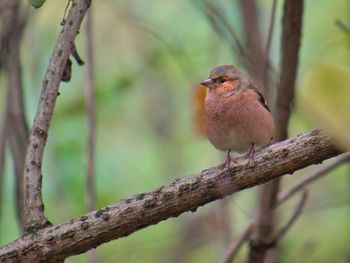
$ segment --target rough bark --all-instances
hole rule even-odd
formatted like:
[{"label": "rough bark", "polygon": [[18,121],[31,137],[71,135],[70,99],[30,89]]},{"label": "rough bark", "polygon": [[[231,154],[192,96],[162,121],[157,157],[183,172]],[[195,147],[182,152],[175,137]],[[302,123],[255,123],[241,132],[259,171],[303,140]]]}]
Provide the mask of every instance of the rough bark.
[{"label": "rough bark", "polygon": [[41,167],[45,145],[47,140],[48,132],[55,105],[56,99],[58,95],[58,89],[67,59],[72,50],[74,44],[74,40],[79,31],[82,20],[90,4],[90,0],[75,0],[71,2],[71,7],[62,29],[59,35],[53,52],[50,59],[46,74],[42,83],[41,93],[35,118],[29,138],[29,142],[25,159],[24,180],[25,190],[25,230],[28,232],[44,227],[50,224],[44,215],[44,207],[42,197],[42,174]]},{"label": "rough bark", "polygon": [[69,256],[79,254],[111,240],[126,236],[138,230],[157,223],[168,218],[177,216],[187,211],[194,211],[199,207],[205,204],[242,190],[256,186],[286,174],[291,174],[295,171],[310,165],[319,163],[340,153],[332,144],[329,137],[318,131],[313,131],[276,144],[256,152],[255,160],[249,163],[243,158],[236,159],[228,169],[219,166],[208,169],[192,176],[176,180],[170,184],[151,191],[126,198],[114,204],[87,214],[60,225],[47,227],[26,235],[0,249],[0,262],[53,262],[64,259]]}]

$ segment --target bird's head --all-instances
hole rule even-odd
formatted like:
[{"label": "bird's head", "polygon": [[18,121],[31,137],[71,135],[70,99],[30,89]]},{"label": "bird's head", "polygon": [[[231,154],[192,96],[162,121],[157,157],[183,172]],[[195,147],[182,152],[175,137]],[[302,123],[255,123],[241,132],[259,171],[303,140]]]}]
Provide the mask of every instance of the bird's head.
[{"label": "bird's head", "polygon": [[237,69],[232,65],[220,65],[215,67],[211,70],[209,74],[209,78],[201,82],[201,85],[206,86],[210,92],[214,92],[220,94],[227,94],[231,93],[242,85],[244,85],[248,81],[245,76],[240,73],[238,69]]}]

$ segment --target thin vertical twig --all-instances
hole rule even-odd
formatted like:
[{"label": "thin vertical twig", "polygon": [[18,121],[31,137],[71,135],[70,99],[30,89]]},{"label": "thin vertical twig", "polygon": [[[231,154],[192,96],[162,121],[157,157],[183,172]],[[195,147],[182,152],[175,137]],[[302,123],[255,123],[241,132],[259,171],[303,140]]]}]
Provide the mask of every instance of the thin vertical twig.
[{"label": "thin vertical twig", "polygon": [[[273,0],[272,8],[271,9],[270,20],[269,25],[268,32],[265,49],[265,57],[268,58],[269,58],[269,55],[271,46],[271,42],[273,34],[275,21],[276,12],[277,0]],[[269,84],[268,78],[269,80],[268,75],[269,69],[271,65],[269,64],[270,60],[268,59],[265,59],[263,82],[263,86],[266,87],[268,87],[270,83]]]},{"label": "thin vertical twig", "polygon": [[[264,65],[269,63],[263,47],[259,25],[259,10],[258,5],[256,0],[240,0],[240,5],[245,36],[246,43],[245,44],[246,58],[248,62],[247,68],[251,76],[259,89],[265,96],[268,102],[270,101],[268,96],[269,92],[269,87],[264,85],[265,74],[265,70]],[[267,79],[270,76],[266,76]]]},{"label": "thin vertical twig", "polygon": [[95,116],[94,93],[94,77],[93,54],[92,29],[92,25],[91,10],[89,10],[87,14],[86,27],[87,56],[87,61],[86,65],[87,69],[86,95],[87,116],[88,128],[87,156],[87,209],[90,211],[94,209],[95,205],[94,177],[94,162],[95,128]]},{"label": "thin vertical twig", "polygon": [[287,129],[289,120],[294,103],[295,85],[297,77],[297,71],[299,59],[299,52],[301,40],[303,8],[303,0],[297,0],[293,1],[289,0],[285,0],[283,23],[283,28],[281,48],[281,72],[279,86],[277,92],[276,107],[275,118],[277,126],[277,135],[276,133],[277,140],[285,140],[288,136]]},{"label": "thin vertical twig", "polygon": [[1,121],[0,134],[0,219],[2,215],[2,209],[3,191],[4,187],[3,185],[4,180],[4,176],[5,152],[5,141],[6,131],[5,133],[6,127],[6,113],[4,113]]},{"label": "thin vertical twig", "polygon": [[213,2],[205,1],[205,9],[203,10],[213,28],[218,35],[222,37],[226,36],[230,41],[231,47],[234,52],[238,57],[243,65],[247,66],[248,62],[247,60],[246,51],[241,42],[234,28],[228,20],[226,15],[223,11],[218,5]]},{"label": "thin vertical twig", "polygon": [[[281,44],[281,73],[279,85],[277,92],[277,96],[275,114],[276,128],[276,140],[280,141],[288,137],[287,130],[294,99],[294,94],[297,71],[302,26],[303,6],[303,0],[285,0],[284,7],[283,24],[283,28]],[[268,251],[276,251],[277,243],[273,243],[275,227],[275,209],[277,205],[277,197],[280,185],[280,178],[266,184],[262,188],[257,221],[255,231],[252,235],[250,244],[249,257],[249,262],[256,263],[264,262]],[[278,253],[272,253],[274,256]]]},{"label": "thin vertical twig", "polygon": [[277,0],[273,0],[273,2],[271,10],[269,26],[268,32],[265,49],[265,53],[268,57],[268,55],[270,51],[271,46],[271,42],[273,34],[275,21],[276,11]]},{"label": "thin vertical twig", "polygon": [[84,16],[90,5],[90,0],[76,0],[71,6],[69,13],[57,40],[56,45],[50,58],[46,73],[42,84],[40,97],[33,125],[29,137],[29,141],[25,157],[24,176],[24,189],[25,221],[25,232],[32,232],[50,225],[50,223],[44,215],[44,207],[42,195],[42,163],[45,146],[47,141],[48,133],[58,94],[58,90],[68,57],[71,52],[75,38],[78,33]]},{"label": "thin vertical twig", "polygon": [[[87,142],[87,170],[86,185],[86,189],[87,211],[93,211],[95,207],[95,201],[96,197],[94,180],[94,174],[95,160],[94,156],[95,150],[95,116],[94,93],[94,61],[93,38],[93,25],[92,10],[90,6],[90,10],[88,10],[86,18],[86,31],[87,61],[86,65],[87,69],[86,96],[87,118],[88,139]],[[88,252],[88,262],[93,263],[97,262],[96,259],[96,251],[97,250],[93,249]]]},{"label": "thin vertical twig", "polygon": [[2,21],[1,44],[1,60],[5,75],[7,84],[6,118],[6,139],[9,143],[10,149],[14,164],[15,186],[15,194],[16,212],[20,228],[24,228],[23,179],[23,168],[25,156],[25,152],[27,145],[28,129],[24,111],[23,98],[23,94],[22,71],[20,57],[20,44],[24,31],[28,16],[28,12],[20,14],[20,0],[6,0],[1,7]]}]

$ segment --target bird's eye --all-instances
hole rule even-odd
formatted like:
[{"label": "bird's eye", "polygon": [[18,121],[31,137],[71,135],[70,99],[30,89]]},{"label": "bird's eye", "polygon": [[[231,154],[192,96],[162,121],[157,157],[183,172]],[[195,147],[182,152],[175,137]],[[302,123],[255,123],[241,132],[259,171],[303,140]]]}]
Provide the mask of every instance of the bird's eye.
[{"label": "bird's eye", "polygon": [[225,81],[225,79],[223,78],[219,78],[218,81],[220,83],[224,83]]}]

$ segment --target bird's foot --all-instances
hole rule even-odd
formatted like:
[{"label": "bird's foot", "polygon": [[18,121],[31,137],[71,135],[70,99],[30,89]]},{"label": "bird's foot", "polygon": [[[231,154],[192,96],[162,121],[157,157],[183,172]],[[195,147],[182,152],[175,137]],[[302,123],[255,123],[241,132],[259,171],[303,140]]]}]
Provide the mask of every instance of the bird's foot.
[{"label": "bird's foot", "polygon": [[231,149],[229,149],[226,156],[226,161],[222,164],[219,166],[223,169],[229,169],[231,165],[231,164],[235,164],[236,163],[231,157]]},{"label": "bird's foot", "polygon": [[226,161],[218,166],[220,167],[218,168],[225,169],[230,169],[231,165],[239,164],[234,160],[232,158],[230,161]]},{"label": "bird's foot", "polygon": [[247,161],[246,165],[249,165],[254,162],[255,149],[255,145],[256,144],[252,143],[249,151],[244,157],[244,158],[248,160]]}]

